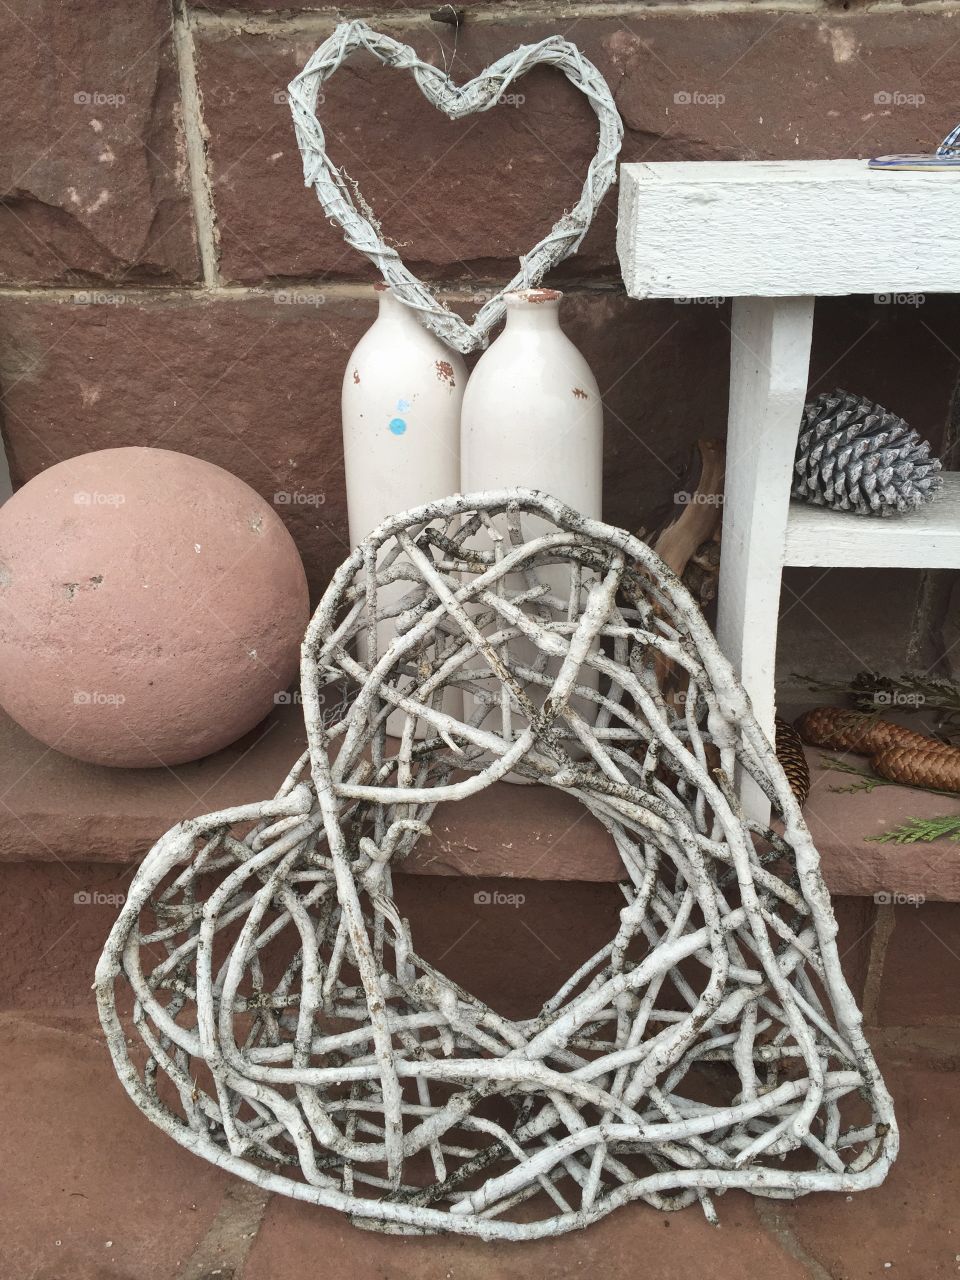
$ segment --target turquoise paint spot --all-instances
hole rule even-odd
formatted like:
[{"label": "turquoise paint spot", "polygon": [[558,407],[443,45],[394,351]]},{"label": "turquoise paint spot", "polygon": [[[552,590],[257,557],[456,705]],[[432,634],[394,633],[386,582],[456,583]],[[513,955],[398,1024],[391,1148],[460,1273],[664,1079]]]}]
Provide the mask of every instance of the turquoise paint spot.
[{"label": "turquoise paint spot", "polygon": [[396,408],[398,412],[403,413],[410,409],[410,402],[404,399],[400,399],[397,403]]},{"label": "turquoise paint spot", "polygon": [[403,435],[407,429],[407,422],[403,419],[398,417],[392,419],[388,425],[390,432],[396,436]]}]

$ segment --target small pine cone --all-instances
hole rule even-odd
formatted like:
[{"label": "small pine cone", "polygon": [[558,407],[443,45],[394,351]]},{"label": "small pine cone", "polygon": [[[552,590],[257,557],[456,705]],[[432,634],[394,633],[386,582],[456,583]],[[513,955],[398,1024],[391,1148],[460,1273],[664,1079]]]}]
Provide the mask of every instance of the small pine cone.
[{"label": "small pine cone", "polygon": [[929,442],[921,440],[902,418],[861,396],[837,390],[812,399],[804,408],[796,450],[792,496],[813,504],[863,515],[884,515],[894,511],[909,511],[934,498],[942,485],[941,462],[931,454]]},{"label": "small pine cone", "polygon": [[893,682],[888,678],[880,674],[867,671],[861,671],[852,679],[851,688],[853,705],[863,712],[875,714],[880,703],[879,694],[889,694],[891,700],[895,691]]},{"label": "small pine cone", "polygon": [[872,761],[872,768],[879,776],[898,783],[944,791],[960,792],[960,749],[945,747],[935,751],[924,750],[912,745],[893,745],[876,755]]},{"label": "small pine cone", "polygon": [[786,721],[777,716],[775,723],[775,748],[777,757],[783,769],[795,797],[802,808],[810,793],[810,774],[801,739],[795,728]]}]

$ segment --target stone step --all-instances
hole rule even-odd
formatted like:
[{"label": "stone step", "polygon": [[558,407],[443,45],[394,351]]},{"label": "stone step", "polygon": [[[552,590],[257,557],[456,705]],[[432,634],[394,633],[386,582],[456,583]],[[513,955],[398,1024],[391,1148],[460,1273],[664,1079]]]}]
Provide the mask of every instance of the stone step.
[{"label": "stone step", "polygon": [[[38,743],[0,712],[0,861],[135,862],[167,828],[188,817],[272,796],[306,745],[300,707],[281,706],[255,731],[228,749],[200,761],[170,769],[109,769],[72,760]],[[403,868],[407,873],[607,882],[621,878],[621,863],[609,836],[574,798],[546,787],[497,783],[489,790],[459,802],[438,807],[431,823],[432,835],[422,840]],[[822,765],[829,752],[809,751],[814,784],[805,814],[822,859],[827,882],[833,894],[960,901],[960,845],[947,841],[902,846],[869,840],[912,817],[960,813],[960,801],[894,785],[850,794],[836,790],[859,781]],[[850,756],[849,763],[863,769],[866,761]]]},{"label": "stone step", "polygon": [[623,1206],[594,1226],[558,1239],[496,1248],[477,1240],[453,1236],[395,1237],[357,1229],[335,1211],[265,1194],[185,1151],[134,1109],[115,1076],[96,1021],[91,1017],[31,1009],[0,1012],[0,1030],[5,1048],[0,1067],[0,1121],[14,1157],[0,1162],[0,1197],[16,1209],[0,1219],[0,1274],[7,1280],[29,1277],[128,1277],[133,1280],[244,1275],[245,1280],[297,1280],[315,1273],[322,1257],[325,1280],[352,1280],[357,1276],[421,1278],[493,1275],[500,1280],[523,1280],[537,1274],[568,1280],[594,1275],[610,1280],[634,1280],[639,1256],[658,1260],[653,1273],[676,1280],[733,1280],[747,1274],[769,1280],[810,1280],[810,1276],[925,1278],[955,1273],[955,1209],[960,1183],[955,1073],[921,1061],[894,1062],[884,1053],[880,1061],[894,1096],[903,1135],[903,1152],[884,1186],[855,1195],[816,1194],[795,1202],[763,1201],[732,1190],[717,1201],[721,1228],[710,1227],[696,1206],[670,1215],[641,1204]]}]

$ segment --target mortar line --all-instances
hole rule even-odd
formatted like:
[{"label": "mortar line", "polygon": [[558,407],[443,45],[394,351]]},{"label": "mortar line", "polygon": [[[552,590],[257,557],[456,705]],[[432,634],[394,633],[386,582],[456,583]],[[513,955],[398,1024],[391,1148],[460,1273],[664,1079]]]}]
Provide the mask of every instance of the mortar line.
[{"label": "mortar line", "polygon": [[767,1234],[783,1252],[794,1259],[807,1273],[811,1280],[838,1280],[810,1250],[804,1245],[781,1207],[782,1202],[755,1196],[753,1206],[757,1218]]},{"label": "mortar line", "polygon": [[180,99],[190,192],[194,215],[194,223],[204,283],[208,289],[220,285],[216,224],[216,212],[207,161],[207,152],[192,27],[193,18],[184,0],[173,0],[172,11],[173,46],[179,75]]},{"label": "mortar line", "polygon": [[[300,296],[306,304],[321,298],[333,300],[372,299],[374,281],[339,281],[334,283],[279,280],[275,282],[252,285],[232,285],[228,284],[168,286],[134,285],[116,286],[109,283],[90,283],[79,286],[0,285],[0,299],[46,301],[80,305],[77,295],[90,295],[101,300],[86,303],[91,309],[130,302],[149,302],[172,303],[189,301],[268,299],[278,294]],[[428,284],[437,295],[451,302],[476,303],[480,296],[494,295],[503,285],[495,282],[432,281]],[[621,279],[560,280],[556,285],[565,295],[590,294],[626,297]]]},{"label": "mortar line", "polygon": [[[520,25],[526,22],[542,25],[553,18],[564,21],[591,19],[624,21],[650,15],[678,16],[732,14],[791,14],[826,17],[842,22],[865,14],[904,14],[902,0],[876,0],[849,11],[840,11],[828,0],[674,0],[613,0],[607,3],[587,4],[548,0],[539,5],[522,3],[511,5],[489,0],[468,9],[462,27]],[[193,29],[214,33],[258,35],[286,31],[290,33],[328,35],[345,16],[334,7],[301,10],[292,5],[289,9],[256,11],[189,9]],[[437,32],[439,25],[429,16],[437,6],[433,2],[421,8],[379,9],[375,6],[350,12],[350,17],[361,19],[379,30],[417,27]],[[910,6],[910,12],[950,14],[960,10],[958,0],[920,0]]]},{"label": "mortar line", "polygon": [[209,1280],[213,1276],[234,1277],[241,1276],[257,1238],[272,1194],[258,1186],[232,1177],[225,1187],[222,1201],[217,1213],[204,1236],[197,1244],[178,1275],[184,1280]]},{"label": "mortar line", "polygon": [[863,987],[862,1008],[864,1023],[868,1026],[877,1025],[883,973],[888,946],[896,924],[895,909],[892,904],[877,904],[874,925],[871,932],[866,974]]}]

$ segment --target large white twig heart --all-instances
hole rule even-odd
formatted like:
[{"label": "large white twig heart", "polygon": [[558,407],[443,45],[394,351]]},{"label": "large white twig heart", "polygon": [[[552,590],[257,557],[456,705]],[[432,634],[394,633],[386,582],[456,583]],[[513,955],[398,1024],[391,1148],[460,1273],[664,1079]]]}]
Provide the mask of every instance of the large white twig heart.
[{"label": "large white twig heart", "polygon": [[[490,330],[504,314],[506,292],[536,285],[550,268],[577,251],[601,201],[616,177],[616,162],[622,138],[622,123],[607,85],[597,68],[571,43],[555,36],[514,50],[458,88],[443,71],[421,60],[412,48],[374,30],[360,20],[341,23],[312,56],[302,71],[288,86],[289,100],[304,168],[306,186],[314,186],[325,213],[342,227],[346,241],[374,262],[397,297],[420,314],[423,322],[449,345],[464,353],[485,345]],[[564,213],[544,238],[520,259],[520,270],[502,290],[484,304],[470,324],[446,308],[404,264],[396,250],[385,242],[367,212],[359,209],[344,173],[330,162],[316,110],[320,86],[358,48],[366,49],[385,65],[411,71],[424,96],[453,120],[492,108],[511,84],[539,64],[557,67],[587,97],[599,121],[598,148],[590,164],[580,197],[573,210]]]}]

